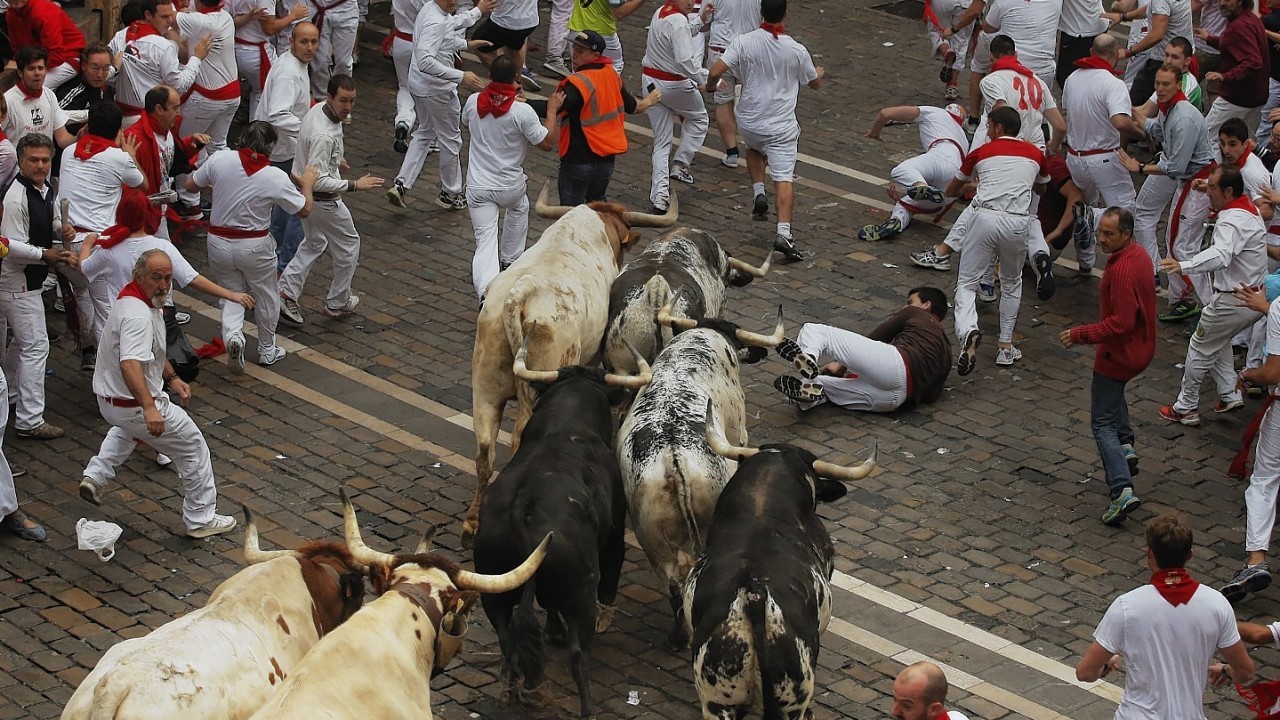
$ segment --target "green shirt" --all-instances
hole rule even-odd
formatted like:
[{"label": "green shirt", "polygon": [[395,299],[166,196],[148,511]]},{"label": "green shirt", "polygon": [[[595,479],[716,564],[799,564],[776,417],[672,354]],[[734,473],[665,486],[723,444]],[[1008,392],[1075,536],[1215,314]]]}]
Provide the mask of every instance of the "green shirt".
[{"label": "green shirt", "polygon": [[1189,72],[1185,72],[1182,76],[1182,90],[1192,104],[1203,113],[1204,111],[1202,89],[1193,74]]},{"label": "green shirt", "polygon": [[617,22],[609,0],[575,0],[568,24],[569,30],[574,31],[592,30],[606,37],[617,34]]}]

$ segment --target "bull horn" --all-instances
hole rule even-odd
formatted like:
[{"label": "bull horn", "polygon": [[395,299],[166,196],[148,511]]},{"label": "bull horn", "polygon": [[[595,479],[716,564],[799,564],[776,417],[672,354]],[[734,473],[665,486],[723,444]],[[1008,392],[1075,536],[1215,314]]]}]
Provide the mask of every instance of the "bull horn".
[{"label": "bull horn", "polygon": [[536,214],[540,217],[552,219],[556,219],[561,217],[570,211],[573,207],[558,205],[547,205],[547,199],[549,184],[549,180],[546,181],[535,202],[534,209]]},{"label": "bull horn", "polygon": [[527,382],[556,383],[559,378],[559,370],[547,371],[531,371],[526,368],[526,358],[528,347],[533,331],[536,327],[536,322],[531,324],[529,331],[525,333],[522,345],[513,362],[513,374],[518,378]]},{"label": "bull horn", "polygon": [[863,479],[873,471],[876,465],[878,446],[877,442],[873,440],[873,446],[867,459],[858,466],[854,467],[841,466],[816,459],[813,464],[813,471],[821,477],[847,482]]},{"label": "bull horn", "polygon": [[356,562],[367,566],[380,565],[391,566],[395,564],[395,556],[387,553],[378,552],[367,547],[362,540],[354,507],[349,498],[345,488],[340,488],[340,495],[343,505],[344,527],[344,534],[347,546]]},{"label": "bull horn", "polygon": [[649,384],[652,379],[651,367],[645,359],[634,347],[629,341],[623,340],[625,345],[632,355],[638,368],[638,373],[634,375],[606,373],[604,379],[608,385],[637,390]]},{"label": "bull horn", "polygon": [[698,328],[698,321],[696,320],[672,314],[674,306],[677,304],[681,297],[681,293],[677,292],[659,311],[657,318],[658,322],[665,326],[680,330],[688,330]]},{"label": "bull horn", "polygon": [[757,279],[765,277],[770,269],[772,252],[770,252],[766,257],[762,265],[756,267],[732,256],[728,256],[728,262],[730,267],[740,272],[748,274]]},{"label": "bull horn", "polygon": [[540,544],[523,563],[512,570],[500,575],[487,575],[459,569],[455,582],[459,589],[476,591],[488,594],[508,592],[521,586],[533,576],[545,557],[547,549],[554,533],[548,533]]},{"label": "bull horn", "polygon": [[782,317],[782,306],[779,304],[777,312],[777,321],[773,335],[764,335],[741,329],[735,329],[735,337],[741,342],[747,345],[762,347],[776,347],[784,338],[784,333]]},{"label": "bull horn", "polygon": [[623,220],[631,227],[644,227],[663,228],[673,226],[679,217],[679,205],[677,196],[672,192],[667,211],[661,215],[638,212],[623,212]]},{"label": "bull horn", "polygon": [[247,565],[252,565],[281,557],[300,557],[296,551],[288,550],[262,551],[260,548],[256,521],[250,509],[246,506],[242,506],[245,523],[245,560]]},{"label": "bull horn", "polygon": [[438,529],[438,525],[432,523],[424,532],[414,550],[415,554],[428,554],[431,550],[433,538]]},{"label": "bull horn", "polygon": [[740,462],[745,459],[753,456],[759,452],[757,448],[733,446],[729,443],[720,429],[715,426],[713,401],[709,398],[707,404],[705,420],[706,438],[712,450],[724,458]]}]

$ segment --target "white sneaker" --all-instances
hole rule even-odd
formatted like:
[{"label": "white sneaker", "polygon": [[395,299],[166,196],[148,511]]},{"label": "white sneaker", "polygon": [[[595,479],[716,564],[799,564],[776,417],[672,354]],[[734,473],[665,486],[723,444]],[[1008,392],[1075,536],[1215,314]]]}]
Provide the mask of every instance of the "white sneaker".
[{"label": "white sneaker", "polygon": [[543,65],[543,68],[552,75],[562,78],[568,77],[572,72],[562,58],[556,57],[547,60]]},{"label": "white sneaker", "polygon": [[274,364],[284,358],[287,353],[284,348],[275,345],[271,350],[265,353],[260,352],[259,357],[258,364],[262,366],[269,366]]},{"label": "white sneaker", "polygon": [[193,538],[204,538],[226,533],[231,531],[236,527],[237,523],[233,517],[218,514],[214,514],[211,520],[203,526],[188,531],[187,536]]},{"label": "white sneaker", "polygon": [[1011,366],[1017,361],[1021,359],[1023,355],[1019,349],[1015,347],[999,347],[994,364],[1002,366]]},{"label": "white sneaker", "polygon": [[286,296],[282,292],[280,307],[280,319],[286,323],[296,327],[300,327],[305,323],[300,313],[300,308],[296,300]]},{"label": "white sneaker", "polygon": [[229,365],[232,374],[241,375],[245,373],[244,340],[242,336],[233,336],[227,344],[227,349]]},{"label": "white sneaker", "polygon": [[360,299],[357,295],[349,295],[345,304],[339,308],[334,309],[326,306],[322,312],[323,315],[329,318],[339,318],[352,313],[359,304]]},{"label": "white sneaker", "polygon": [[178,311],[180,312],[175,312],[175,320],[178,325],[184,325],[189,323],[191,319],[191,315],[188,313]]},{"label": "white sneaker", "polygon": [[173,460],[168,456],[161,453],[157,453],[155,461],[157,465],[161,467],[165,467],[172,464]]}]

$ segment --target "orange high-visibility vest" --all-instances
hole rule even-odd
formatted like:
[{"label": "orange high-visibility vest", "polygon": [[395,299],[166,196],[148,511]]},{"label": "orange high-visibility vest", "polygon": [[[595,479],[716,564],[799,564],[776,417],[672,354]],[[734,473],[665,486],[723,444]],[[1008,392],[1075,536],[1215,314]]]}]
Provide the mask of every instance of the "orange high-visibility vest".
[{"label": "orange high-visibility vest", "polygon": [[[580,125],[591,151],[598,155],[606,157],[625,153],[628,149],[624,126],[620,78],[609,64],[596,68],[589,68],[575,72],[559,84],[558,91],[570,82],[577,88],[583,99],[584,105],[580,118]],[[570,123],[566,120],[561,126],[559,141],[559,153],[562,158],[567,153],[570,142]]]}]

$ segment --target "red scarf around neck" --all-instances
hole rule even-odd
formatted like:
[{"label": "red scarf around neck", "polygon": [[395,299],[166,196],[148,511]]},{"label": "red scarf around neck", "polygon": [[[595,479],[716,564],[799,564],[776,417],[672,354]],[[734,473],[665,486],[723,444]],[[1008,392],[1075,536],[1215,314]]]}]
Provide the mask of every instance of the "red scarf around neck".
[{"label": "red scarf around neck", "polygon": [[659,18],[665,18],[674,14],[683,14],[678,6],[672,2],[668,2],[660,8]]},{"label": "red scarf around neck", "polygon": [[1033,72],[1020,63],[1016,55],[1008,55],[995,60],[992,64],[992,71],[1007,70],[1012,70],[1017,73],[1026,77],[1035,77]]},{"label": "red scarf around neck", "polygon": [[1096,56],[1091,55],[1075,61],[1074,66],[1084,69],[1100,69],[1105,70],[1113,74],[1119,75],[1113,65],[1107,62],[1101,58]]},{"label": "red scarf around neck", "polygon": [[159,32],[149,23],[144,20],[138,20],[130,24],[126,32],[126,42],[132,42],[148,36],[159,36]]},{"label": "red scarf around neck", "polygon": [[760,28],[765,30],[771,33],[775,39],[779,37],[779,35],[785,34],[785,31],[783,23],[776,23],[762,22]]},{"label": "red scarf around neck", "polygon": [[1222,207],[1218,212],[1220,212],[1232,209],[1243,210],[1249,213],[1260,217],[1260,212],[1247,193],[1234,199]]},{"label": "red scarf around neck", "polygon": [[1189,100],[1181,88],[1167,103],[1163,103],[1157,100],[1157,104],[1159,112],[1167,116],[1169,110],[1178,103]]},{"label": "red scarf around neck", "polygon": [[118,147],[117,143],[102,137],[86,133],[77,139],[74,154],[76,158],[82,161],[86,161],[106,149]]},{"label": "red scarf around neck", "polygon": [[264,154],[258,153],[247,147],[241,147],[237,150],[242,165],[245,171],[246,175],[251,176],[265,167],[269,164],[269,156]]},{"label": "red scarf around neck", "polygon": [[102,250],[111,249],[125,240],[133,231],[123,224],[115,224],[105,230],[101,233],[95,243],[98,249]]},{"label": "red scarf around neck", "polygon": [[495,117],[500,117],[508,112],[515,100],[519,90],[518,86],[514,84],[500,83],[495,81],[490,83],[480,94],[477,100],[477,112],[479,117],[483,118],[491,114]]},{"label": "red scarf around neck", "polygon": [[43,94],[43,85],[40,89],[33,92],[29,90],[23,82],[19,80],[16,85],[26,100],[37,100],[41,98]]},{"label": "red scarf around neck", "polygon": [[1175,607],[1188,602],[1196,591],[1200,584],[1189,575],[1184,568],[1170,568],[1156,571],[1152,576],[1151,583],[1165,600]]},{"label": "red scarf around neck", "polygon": [[122,299],[126,297],[133,297],[142,301],[150,308],[152,308],[151,299],[141,287],[137,280],[134,279],[124,286],[116,299]]}]

